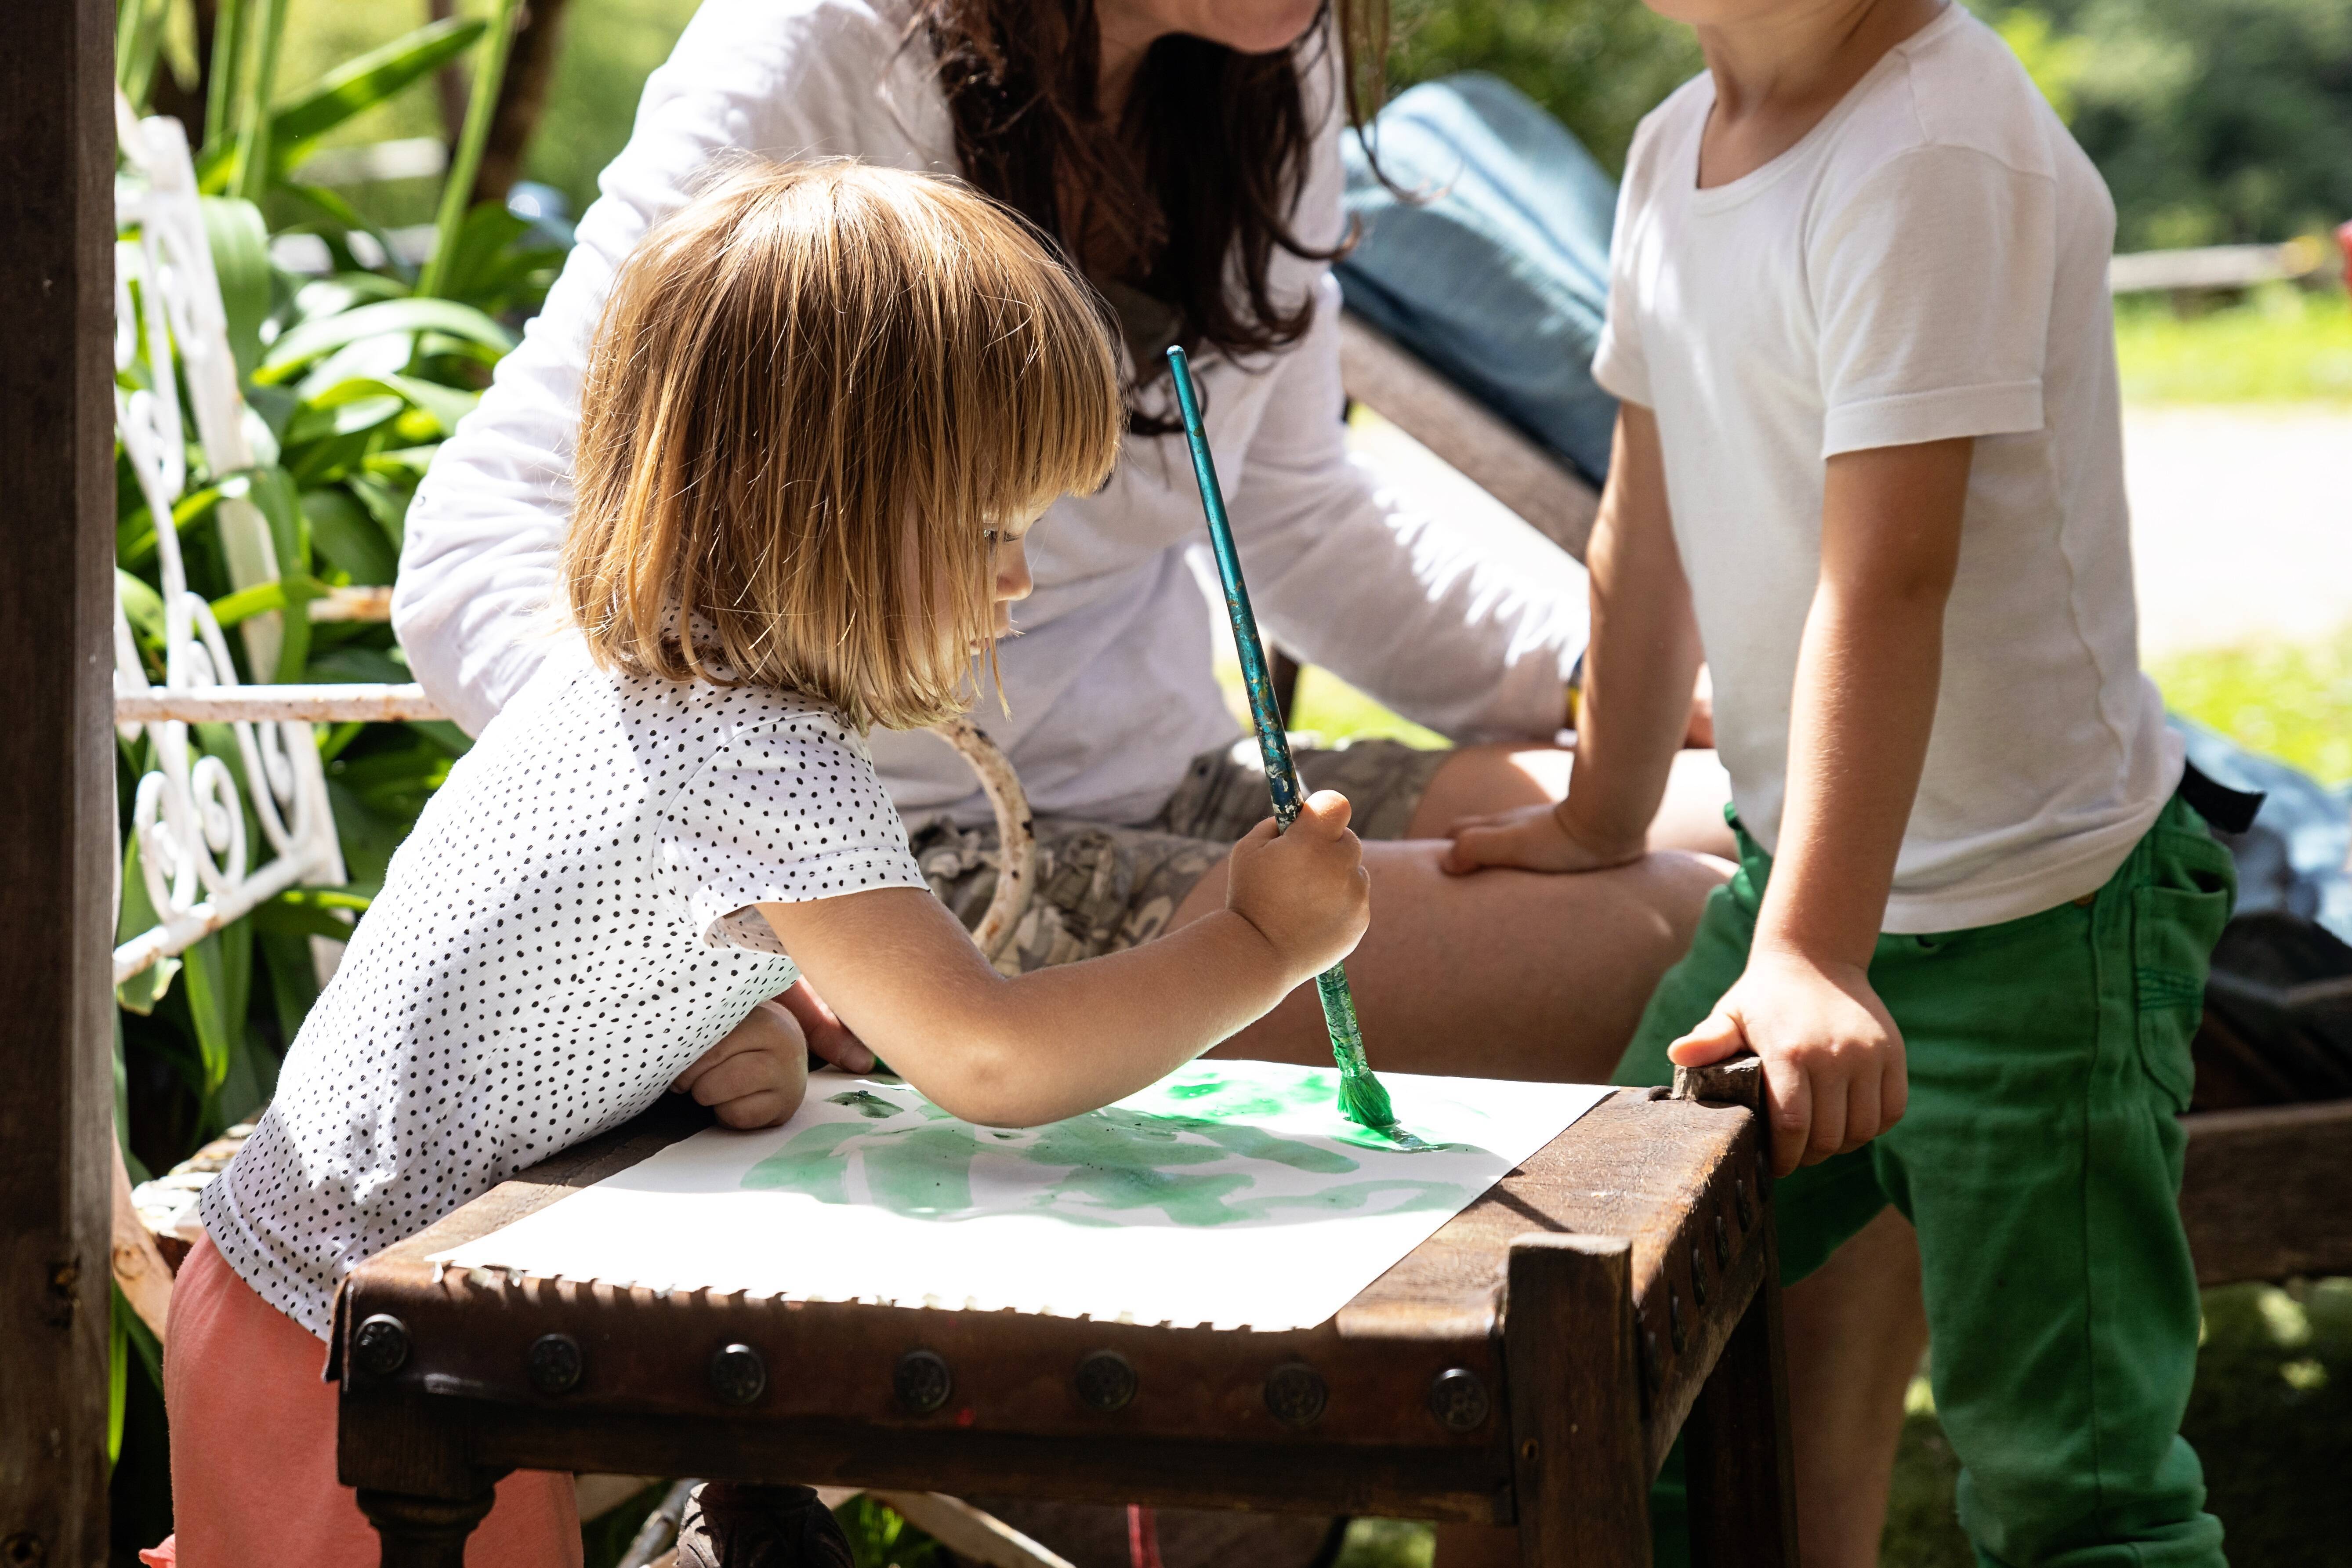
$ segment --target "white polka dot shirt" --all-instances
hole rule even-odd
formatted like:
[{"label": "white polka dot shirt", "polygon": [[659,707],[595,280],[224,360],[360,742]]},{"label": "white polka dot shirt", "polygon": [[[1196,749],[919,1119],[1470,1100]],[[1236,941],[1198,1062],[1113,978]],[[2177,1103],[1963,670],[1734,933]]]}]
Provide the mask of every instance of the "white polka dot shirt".
[{"label": "white polka dot shirt", "polygon": [[798,972],[753,904],[810,900],[883,886],[925,887],[863,741],[810,700],[769,690],[628,678],[567,659],[543,672],[453,768],[404,845],[284,1063],[275,1100],[236,1159],[202,1197],[204,1224],[227,1263],[268,1302],[323,1338],[339,1281],[370,1255],[420,1230],[520,1169],[636,1115],[757,1004],[792,984]]}]

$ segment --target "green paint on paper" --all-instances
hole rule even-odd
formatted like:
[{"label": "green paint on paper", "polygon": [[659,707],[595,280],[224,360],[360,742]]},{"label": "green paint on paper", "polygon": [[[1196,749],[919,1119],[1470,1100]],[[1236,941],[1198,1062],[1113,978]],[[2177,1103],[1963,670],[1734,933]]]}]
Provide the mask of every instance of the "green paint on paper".
[{"label": "green paint on paper", "polygon": [[868,1156],[864,1162],[865,1174],[872,1200],[881,1207],[908,1215],[947,1217],[972,1207],[969,1169],[977,1146],[971,1129],[960,1123],[939,1123],[882,1134],[890,1139],[890,1155],[882,1159]]},{"label": "green paint on paper", "polygon": [[[1234,1166],[1237,1161],[1276,1165],[1317,1178],[1342,1178],[1360,1170],[1360,1162],[1337,1149],[1270,1131],[1257,1121],[1285,1111],[1329,1106],[1337,1074],[1318,1071],[1286,1083],[1234,1081],[1212,1073],[1162,1089],[1189,1113],[1170,1115],[1118,1106],[1035,1130],[976,1129],[954,1121],[908,1089],[886,1095],[862,1089],[830,1097],[829,1103],[857,1109],[861,1121],[808,1127],[743,1176],[744,1188],[798,1192],[828,1204],[851,1203],[853,1184],[863,1186],[863,1201],[907,1216],[949,1221],[973,1216],[973,1162],[1009,1159],[1061,1173],[1029,1200],[1026,1208],[1080,1225],[1114,1225],[1122,1214],[1155,1210],[1180,1226],[1214,1226],[1305,1212],[1354,1212],[1385,1197],[1387,1209],[1457,1209],[1474,1194],[1456,1183],[1386,1178],[1335,1182],[1304,1193],[1254,1194],[1260,1173]],[[1428,1145],[1406,1133],[1396,1138],[1341,1122],[1328,1136],[1373,1151],[1465,1149],[1465,1145]]]},{"label": "green paint on paper", "polygon": [[1475,1146],[1459,1143],[1431,1143],[1395,1124],[1377,1130],[1350,1124],[1329,1134],[1336,1141],[1381,1151],[1413,1153],[1450,1152],[1472,1152]]}]

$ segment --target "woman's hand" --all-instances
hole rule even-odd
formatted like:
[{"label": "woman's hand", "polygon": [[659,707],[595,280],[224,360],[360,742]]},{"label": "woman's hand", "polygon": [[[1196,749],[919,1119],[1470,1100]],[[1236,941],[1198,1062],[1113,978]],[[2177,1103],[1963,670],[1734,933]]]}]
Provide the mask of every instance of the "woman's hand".
[{"label": "woman's hand", "polygon": [[797,1111],[806,1093],[809,1042],[798,1019],[776,1000],[760,1003],[746,1018],[693,1064],[672,1084],[672,1092],[690,1093],[698,1103],[713,1109],[722,1125],[741,1130],[778,1126]]},{"label": "woman's hand", "polygon": [[1361,843],[1349,828],[1351,808],[1344,795],[1322,790],[1308,797],[1289,831],[1277,837],[1273,818],[1263,821],[1234,847],[1230,858],[1227,908],[1249,922],[1301,979],[1323,972],[1352,952],[1368,927],[1370,879],[1362,865]]},{"label": "woman's hand", "polygon": [[1796,953],[1761,949],[1753,952],[1744,973],[1699,1026],[1669,1047],[1669,1058],[1679,1066],[1704,1068],[1748,1048],[1762,1058],[1776,1173],[1781,1174],[1860,1147],[1899,1122],[1907,1103],[1907,1073],[1902,1035],[1858,965],[1818,962]]},{"label": "woman's hand", "polygon": [[1459,876],[1488,867],[1505,867],[1555,873],[1570,873],[1603,869],[1632,863],[1645,852],[1645,843],[1606,844],[1571,821],[1565,802],[1458,819],[1448,831],[1452,844],[1440,864],[1444,871]]}]

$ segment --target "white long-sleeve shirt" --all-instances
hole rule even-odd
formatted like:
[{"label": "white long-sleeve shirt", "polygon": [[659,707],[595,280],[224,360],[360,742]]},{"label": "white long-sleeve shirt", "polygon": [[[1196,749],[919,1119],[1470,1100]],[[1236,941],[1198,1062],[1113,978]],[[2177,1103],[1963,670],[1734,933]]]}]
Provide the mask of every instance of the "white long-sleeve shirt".
[{"label": "white long-sleeve shirt", "polygon": [[[550,652],[559,543],[572,505],[572,468],[586,353],[616,268],[652,225],[687,201],[713,164],[747,153],[778,160],[829,155],[956,174],[950,117],[919,36],[910,41],[897,0],[708,0],[646,89],[629,144],[605,173],[561,278],[480,403],[443,447],[411,510],[393,618],[417,679],[466,729],[479,731]],[[1277,300],[1315,294],[1315,326],[1290,349],[1246,364],[1200,355],[1207,426],[1256,608],[1267,636],[1422,722],[1461,741],[1550,738],[1563,719],[1563,682],[1584,639],[1585,605],[1528,583],[1439,521],[1408,511],[1344,451],[1338,346],[1339,291],[1327,266],[1276,252],[1271,272]],[[1129,437],[1113,479],[1099,493],[1058,502],[1028,536],[1035,592],[1014,616],[1022,635],[999,652],[1009,721],[984,697],[981,719],[1011,756],[1038,812],[1138,822],[1158,811],[1191,758],[1237,735],[1213,675],[1212,615],[1185,557],[1206,535],[1182,437]],[[984,821],[988,812],[961,761],[932,736],[877,731],[871,746],[881,776],[902,814]],[[1324,59],[1307,82],[1321,118],[1295,227],[1307,245],[1327,246],[1344,231],[1336,68]]]}]

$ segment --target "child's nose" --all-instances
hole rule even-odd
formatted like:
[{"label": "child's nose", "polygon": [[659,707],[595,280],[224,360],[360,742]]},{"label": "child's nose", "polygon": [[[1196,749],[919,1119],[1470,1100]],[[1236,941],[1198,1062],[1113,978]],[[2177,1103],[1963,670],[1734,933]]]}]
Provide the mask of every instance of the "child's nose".
[{"label": "child's nose", "polygon": [[996,548],[994,597],[998,602],[1011,602],[1025,599],[1034,590],[1034,581],[1026,558],[1024,542],[1018,539],[1000,543]]}]

